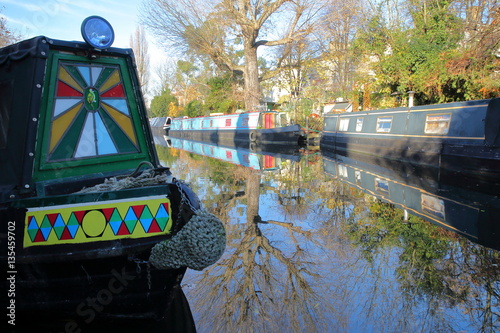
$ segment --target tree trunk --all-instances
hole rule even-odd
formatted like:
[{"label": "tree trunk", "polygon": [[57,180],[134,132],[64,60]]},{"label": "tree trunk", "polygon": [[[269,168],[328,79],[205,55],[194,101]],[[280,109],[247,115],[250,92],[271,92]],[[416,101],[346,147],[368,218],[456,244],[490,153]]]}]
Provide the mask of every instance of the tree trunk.
[{"label": "tree trunk", "polygon": [[248,175],[246,181],[246,187],[247,209],[247,223],[252,226],[255,222],[260,220],[259,211],[260,189],[260,181],[261,179],[259,174],[253,170],[249,170]]},{"label": "tree trunk", "polygon": [[244,92],[245,106],[246,110],[255,110],[260,104],[261,90],[260,92],[259,74],[257,52],[257,48],[254,44],[254,39],[247,41],[245,41],[244,46],[245,64],[244,71],[245,93]]}]

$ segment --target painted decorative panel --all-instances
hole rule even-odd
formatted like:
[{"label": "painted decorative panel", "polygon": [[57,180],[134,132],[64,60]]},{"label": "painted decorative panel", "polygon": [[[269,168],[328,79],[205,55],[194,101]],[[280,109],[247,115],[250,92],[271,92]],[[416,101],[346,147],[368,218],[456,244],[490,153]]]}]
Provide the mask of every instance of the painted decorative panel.
[{"label": "painted decorative panel", "polygon": [[112,64],[101,64],[91,65],[65,61],[60,60],[57,65],[57,82],[55,87],[47,159],[49,161],[57,161],[78,159],[116,154],[139,152],[138,140],[134,128],[119,66]]},{"label": "painted decorative panel", "polygon": [[141,238],[163,234],[169,234],[172,225],[170,201],[162,196],[122,200],[116,200],[93,204],[75,205],[65,205],[42,208],[29,208],[26,214],[25,224],[24,247],[39,245],[75,244],[101,241],[106,241],[127,238]]}]

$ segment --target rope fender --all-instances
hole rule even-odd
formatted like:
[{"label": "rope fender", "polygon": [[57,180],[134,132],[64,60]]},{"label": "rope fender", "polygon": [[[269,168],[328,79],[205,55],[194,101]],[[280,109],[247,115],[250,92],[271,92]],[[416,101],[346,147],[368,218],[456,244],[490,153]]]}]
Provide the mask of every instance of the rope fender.
[{"label": "rope fender", "polygon": [[170,239],[161,242],[155,245],[152,249],[149,261],[153,266],[159,269],[174,269],[182,267],[187,267],[199,271],[215,263],[222,255],[226,246],[226,233],[223,223],[214,215],[204,210],[199,209],[180,231]]}]

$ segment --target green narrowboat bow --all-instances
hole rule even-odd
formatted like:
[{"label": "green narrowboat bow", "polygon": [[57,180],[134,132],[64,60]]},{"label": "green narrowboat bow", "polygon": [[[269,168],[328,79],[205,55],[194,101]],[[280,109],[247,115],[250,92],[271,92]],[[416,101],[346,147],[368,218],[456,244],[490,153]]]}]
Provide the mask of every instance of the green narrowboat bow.
[{"label": "green narrowboat bow", "polygon": [[[215,217],[201,210],[198,198],[185,183],[174,178],[168,168],[161,167],[156,152],[137,76],[132,50],[109,47],[114,39],[112,27],[104,19],[94,16],[86,19],[82,25],[82,33],[87,43],[55,40],[41,36],[0,49],[0,240],[2,265],[7,268],[6,290],[8,315],[28,311],[58,311],[87,323],[97,316],[160,316],[167,309],[187,267],[201,269],[219,258],[225,246],[224,228]],[[205,231],[204,241],[198,242],[199,248],[184,244],[186,239],[200,237],[192,229]]]},{"label": "green narrowboat bow", "polygon": [[344,153],[359,153],[376,157],[408,162],[414,164],[436,167],[474,175],[478,173],[489,179],[498,179],[500,175],[500,97],[489,100],[481,100],[378,110],[340,113],[329,113],[325,115],[320,149]]}]

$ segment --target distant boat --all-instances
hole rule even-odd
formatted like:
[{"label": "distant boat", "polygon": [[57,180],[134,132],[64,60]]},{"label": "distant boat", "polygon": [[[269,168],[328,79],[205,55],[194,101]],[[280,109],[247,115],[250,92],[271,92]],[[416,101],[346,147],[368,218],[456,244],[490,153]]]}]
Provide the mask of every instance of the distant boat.
[{"label": "distant boat", "polygon": [[320,145],[322,149],[333,151],[359,153],[417,164],[432,166],[452,170],[459,170],[465,173],[480,173],[486,177],[500,178],[500,97],[489,100],[482,100],[379,110],[341,113],[327,113],[324,118],[324,126]]},{"label": "distant boat", "polygon": [[153,130],[162,130],[162,131],[166,130],[169,126],[169,124],[167,124],[167,117],[153,117],[155,118],[150,118],[149,121],[150,125]]},{"label": "distant boat", "polygon": [[287,113],[275,111],[252,111],[230,114],[217,113],[206,116],[191,118],[176,118],[170,119],[170,126],[167,130],[168,135],[172,137],[189,138],[187,139],[217,143],[233,144],[239,142],[255,142],[261,144],[292,144],[296,145],[304,143],[306,134],[305,130],[299,124],[291,124]]}]

